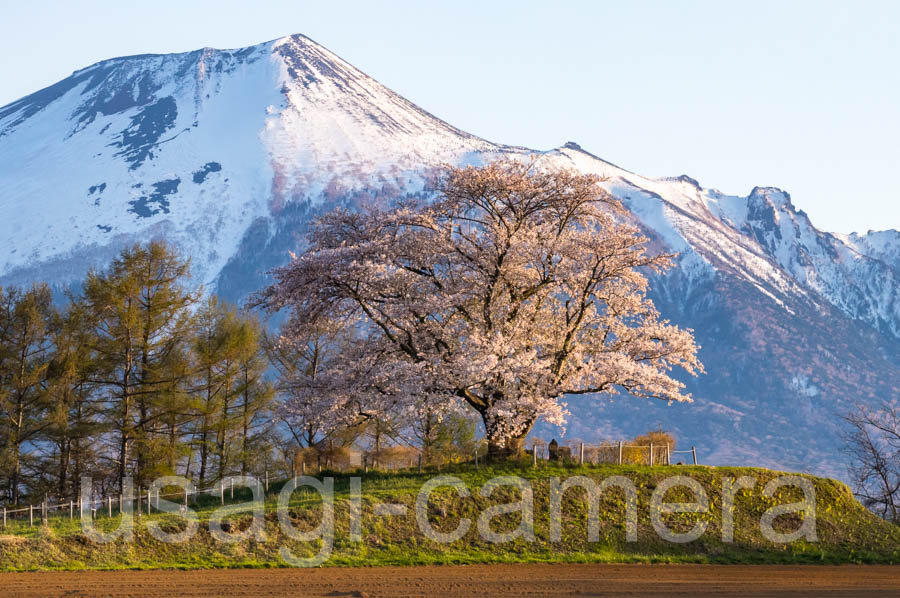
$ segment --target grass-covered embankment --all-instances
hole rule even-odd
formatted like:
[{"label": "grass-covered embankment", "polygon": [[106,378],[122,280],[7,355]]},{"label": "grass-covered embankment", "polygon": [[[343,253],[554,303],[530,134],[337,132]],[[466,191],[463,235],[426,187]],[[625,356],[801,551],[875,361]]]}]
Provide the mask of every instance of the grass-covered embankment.
[{"label": "grass-covered embankment", "polygon": [[[362,473],[360,539],[351,537],[350,476],[354,474],[335,474],[334,546],[326,565],[353,566],[512,562],[852,563],[900,563],[900,527],[884,522],[863,508],[843,483],[811,476],[816,496],[816,542],[801,540],[779,545],[766,539],[760,528],[761,516],[770,507],[802,500],[801,490],[787,487],[771,498],[763,497],[763,486],[781,473],[762,469],[694,466],[677,467],[611,466],[573,467],[506,464],[501,466],[444,468],[442,474],[461,478],[470,491],[464,498],[448,487],[432,493],[428,511],[429,522],[439,531],[453,531],[466,517],[472,523],[462,539],[444,545],[425,538],[414,515],[417,492],[434,473]],[[266,499],[265,538],[222,543],[210,534],[207,518],[220,506],[218,497],[203,497],[194,507],[200,518],[199,530],[187,542],[171,544],[154,539],[145,528],[148,520],[159,522],[164,531],[175,532],[184,528],[184,519],[175,513],[136,517],[133,540],[99,544],[87,539],[77,520],[51,518],[47,527],[12,521],[0,538],[0,570],[62,569],[260,567],[286,566],[279,550],[284,546],[300,558],[319,553],[321,543],[292,540],[280,528],[275,507],[280,484],[271,487]],[[638,541],[625,542],[625,493],[617,488],[606,489],[599,497],[599,542],[587,541],[587,493],[575,488],[564,494],[561,541],[550,542],[550,478],[583,475],[598,481],[617,474],[631,479],[638,490]],[[496,544],[481,537],[475,522],[489,506],[519,501],[521,491],[510,487],[497,489],[488,499],[478,493],[488,479],[503,475],[521,476],[530,482],[534,493],[534,541],[524,538]],[[661,516],[672,531],[689,531],[697,521],[707,521],[707,529],[696,541],[680,544],[663,541],[650,523],[651,496],[658,483],[669,475],[685,475],[699,482],[709,497],[709,510],[702,513],[672,513]],[[308,530],[319,525],[323,506],[317,493],[300,488],[291,496],[290,517],[297,529]],[[722,542],[724,478],[756,477],[756,486],[738,493],[734,505],[734,542]],[[776,517],[773,529],[785,533],[798,529],[806,515],[794,512]],[[492,518],[491,529],[500,532],[518,528],[521,517],[517,512]],[[686,488],[674,488],[663,497],[667,503],[694,500]],[[404,504],[407,508],[405,516],[375,512],[379,503]],[[232,530],[247,529],[251,518],[249,511],[232,515]],[[119,522],[116,517],[97,519],[98,529],[109,529]],[[249,491],[236,491],[234,503],[249,499]]]}]

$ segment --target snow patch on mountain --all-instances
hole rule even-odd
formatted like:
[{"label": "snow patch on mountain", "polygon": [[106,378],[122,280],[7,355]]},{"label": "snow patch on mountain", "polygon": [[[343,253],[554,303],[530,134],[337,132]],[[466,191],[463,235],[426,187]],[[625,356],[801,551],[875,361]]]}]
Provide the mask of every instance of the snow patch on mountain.
[{"label": "snow patch on mountain", "polygon": [[[650,240],[650,250],[677,254],[675,268],[651,287],[670,317],[697,331],[708,376],[695,384],[692,417],[670,419],[644,401],[614,412],[599,401],[577,415],[595,430],[644,432],[650,420],[710,436],[707,458],[720,462],[747,461],[833,470],[833,426],[820,403],[875,399],[900,392],[896,366],[900,333],[900,233],[894,230],[842,236],[819,231],[783,190],[759,186],[743,197],[704,187],[689,176],[654,178],[636,174],[587,152],[573,142],[547,152],[495,144],[462,131],[422,110],[306,37],[295,35],[247,48],[114,58],[77,71],[65,80],[0,108],[0,285],[46,280],[60,286],[79,283],[90,266],[104,267],[126,244],[163,236],[191,259],[196,280],[239,300],[266,283],[266,270],[284,263],[298,246],[309,219],[331,207],[430,195],[429,175],[442,164],[481,164],[503,156],[598,174]],[[803,424],[810,428],[802,446],[793,446]],[[761,444],[780,447],[779,454],[759,454]],[[797,371],[797,359],[814,370]],[[598,416],[616,423],[604,428]]]},{"label": "snow patch on mountain", "polygon": [[[202,51],[181,55],[133,57],[106,61],[72,75],[78,83],[64,87],[53,101],[45,103],[40,94],[18,101],[19,108],[0,120],[0,166],[4,217],[0,221],[0,271],[9,274],[39,263],[94,255],[91,246],[126,243],[163,232],[191,258],[200,282],[210,282],[237,248],[237,242],[252,220],[263,212],[272,181],[258,133],[265,128],[265,107],[282,101],[274,82],[278,74],[256,48],[249,51]],[[229,176],[192,183],[194,172],[212,162],[225,166]],[[86,264],[79,261],[71,276],[82,277]]]},{"label": "snow patch on mountain", "polygon": [[424,112],[305,37],[293,36],[239,50],[202,50],[185,54],[135,56],[104,61],[75,73],[63,82],[0,109],[0,188],[4,217],[0,221],[0,272],[13,277],[43,263],[72,261],[72,278],[84,275],[95,245],[124,244],[165,231],[168,239],[190,257],[199,282],[210,283],[237,251],[240,240],[253,221],[278,211],[287,202],[320,202],[325,197],[368,185],[387,191],[423,187],[422,165],[466,161],[466,157],[498,147],[458,130]]},{"label": "snow patch on mountain", "polygon": [[797,374],[792,377],[791,382],[791,388],[799,395],[804,397],[811,398],[818,396],[820,393],[816,385],[812,383],[807,375],[803,374]]},{"label": "snow patch on mountain", "polygon": [[865,234],[854,233],[847,235],[835,235],[847,245],[860,254],[883,262],[896,271],[900,271],[900,231],[894,230],[874,231],[870,230]]}]

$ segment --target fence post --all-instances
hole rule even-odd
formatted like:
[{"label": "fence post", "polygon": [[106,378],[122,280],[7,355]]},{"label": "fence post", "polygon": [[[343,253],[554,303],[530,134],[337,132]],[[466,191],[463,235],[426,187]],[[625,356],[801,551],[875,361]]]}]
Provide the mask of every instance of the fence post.
[{"label": "fence post", "polygon": [[224,477],[220,482],[220,501],[223,506],[225,503],[225,497],[224,488],[225,482]]},{"label": "fence post", "polygon": [[[417,463],[417,468],[419,473],[422,473],[422,454],[420,453],[418,454]],[[477,466],[477,451],[476,453],[476,468]]]},{"label": "fence post", "polygon": [[232,477],[230,480],[230,496],[233,501],[234,498],[234,480]]},{"label": "fence post", "polygon": [[584,444],[582,441],[580,444],[580,457],[579,462],[580,460],[580,465],[584,465]]},{"label": "fence post", "polygon": [[364,473],[368,473],[368,459],[367,455],[363,455],[363,465]]},{"label": "fence post", "polygon": [[30,526],[34,527],[33,526],[33,505],[29,505],[29,510]]},{"label": "fence post", "polygon": [[6,508],[4,505],[3,510],[3,528],[5,529],[7,525],[7,517]]},{"label": "fence post", "polygon": [[185,510],[188,506],[188,489],[189,488],[185,487],[184,502],[184,504]]},{"label": "fence post", "polygon": [[74,501],[70,500],[70,519],[71,521],[74,517]]},{"label": "fence post", "polygon": [[266,468],[265,473],[265,489],[267,493],[269,490],[269,480],[268,471]]},{"label": "fence post", "polygon": [[619,440],[618,445],[618,465],[622,465],[623,463],[623,442]]},{"label": "fence post", "polygon": [[532,450],[533,456],[533,468],[537,468],[537,449],[536,445],[533,445],[533,452]]},{"label": "fence post", "polygon": [[693,461],[694,465],[697,465],[697,461],[696,450],[694,446],[691,447],[691,448],[693,459]]},{"label": "fence post", "polygon": [[108,495],[107,499],[108,511],[108,516],[112,518],[112,499],[111,495]]},{"label": "fence post", "polygon": [[653,464],[653,451],[654,447],[652,442],[651,441],[649,448],[649,464],[652,468]]},{"label": "fence post", "polygon": [[666,445],[666,465],[671,465],[670,456],[670,447],[668,443]]}]

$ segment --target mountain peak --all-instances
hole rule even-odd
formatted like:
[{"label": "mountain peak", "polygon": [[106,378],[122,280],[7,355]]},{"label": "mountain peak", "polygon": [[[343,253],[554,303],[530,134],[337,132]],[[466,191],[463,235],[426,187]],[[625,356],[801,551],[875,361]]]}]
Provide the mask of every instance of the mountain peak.
[{"label": "mountain peak", "polygon": [[[17,180],[14,191],[5,190],[7,206],[26,203],[0,222],[0,275],[52,259],[105,259],[111,240],[117,246],[145,235],[148,227],[168,230],[167,236],[192,256],[201,280],[211,280],[231,256],[250,222],[292,204],[320,203],[326,190],[332,196],[340,189],[377,189],[408,193],[421,191],[423,170],[430,165],[459,161],[500,147],[461,131],[412,104],[307,37],[297,34],[235,50],[202,49],[178,54],[147,54],[98,62],[49,87],[0,108],[0,181]],[[58,218],[47,220],[34,210],[54,212]],[[200,206],[215,202],[213,211]],[[208,222],[214,213],[221,223]]]},{"label": "mountain peak", "polygon": [[286,45],[293,45],[301,48],[305,46],[318,47],[316,48],[326,49],[322,45],[316,42],[304,34],[298,33],[293,33],[268,42],[273,49]]},{"label": "mountain peak", "polygon": [[770,203],[778,207],[783,207],[788,206],[793,207],[789,193],[777,187],[769,186],[757,186],[752,189],[748,199],[755,201],[762,201]]},{"label": "mountain peak", "polygon": [[[414,105],[306,36],[295,34],[246,48],[124,57],[96,63],[45,89],[0,108],[0,285],[46,280],[58,288],[78,283],[90,267],[105,267],[124,245],[162,237],[191,259],[195,280],[236,301],[267,284],[266,272],[285,263],[300,247],[311,218],[335,207],[430,196],[429,172],[444,165],[482,164],[502,156],[525,160],[536,154],[549,165],[602,176],[604,186],[627,207],[656,250],[679,254],[671,273],[653,279],[650,289],[664,316],[700,334],[709,375],[694,386],[696,416],[667,420],[669,411],[636,411],[631,432],[645,431],[646,421],[671,421],[673,428],[709,441],[709,457],[720,462],[754,453],[761,433],[772,434],[771,418],[810,426],[783,426],[767,441],[778,453],[768,463],[831,467],[835,462],[834,429],[816,416],[811,396],[797,393],[793,380],[809,380],[824,396],[860,398],[859,388],[884,397],[899,388],[896,339],[900,337],[900,238],[896,232],[847,237],[822,234],[791,205],[789,194],[772,187],[757,187],[746,197],[730,196],[703,188],[689,176],[665,179],[640,176],[596,157],[573,141],[545,152],[490,143],[456,128]],[[623,410],[599,416],[624,426]],[[593,411],[580,414],[587,427],[598,424]],[[599,430],[582,427],[579,433],[597,435]],[[802,363],[816,363],[816,370],[806,371]]]}]

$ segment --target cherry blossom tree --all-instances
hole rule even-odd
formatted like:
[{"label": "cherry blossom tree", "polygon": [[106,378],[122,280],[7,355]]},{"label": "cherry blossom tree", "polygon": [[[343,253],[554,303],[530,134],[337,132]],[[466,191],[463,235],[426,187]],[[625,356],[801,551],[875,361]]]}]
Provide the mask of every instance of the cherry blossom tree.
[{"label": "cherry blossom tree", "polygon": [[277,282],[258,295],[258,303],[272,310],[290,308],[291,316],[283,331],[285,342],[305,338],[324,321],[339,322],[350,333],[339,358],[317,377],[318,392],[336,418],[382,410],[475,409],[484,423],[490,455],[497,457],[520,452],[526,435],[537,419],[564,426],[568,412],[563,397],[618,392],[670,401],[691,401],[670,371],[677,366],[694,375],[702,370],[692,332],[662,320],[646,294],[648,283],[643,272],[667,269],[673,256],[647,254],[644,239],[628,222],[622,205],[601,188],[599,177],[545,168],[540,162],[497,161],[482,167],[446,168],[436,184],[437,196],[433,201],[413,200],[388,208],[371,205],[358,211],[338,209],[321,217],[313,226],[305,251],[275,273]]}]

